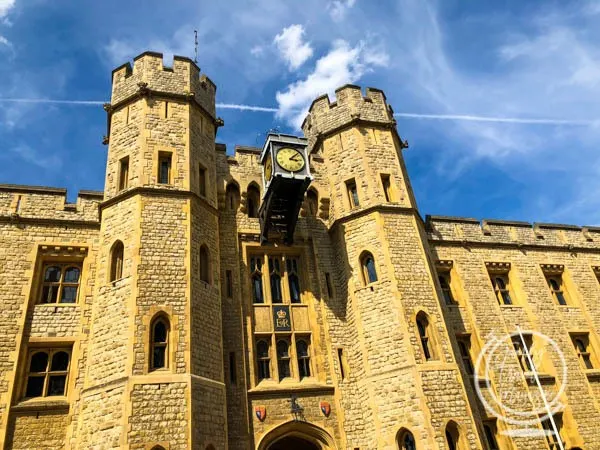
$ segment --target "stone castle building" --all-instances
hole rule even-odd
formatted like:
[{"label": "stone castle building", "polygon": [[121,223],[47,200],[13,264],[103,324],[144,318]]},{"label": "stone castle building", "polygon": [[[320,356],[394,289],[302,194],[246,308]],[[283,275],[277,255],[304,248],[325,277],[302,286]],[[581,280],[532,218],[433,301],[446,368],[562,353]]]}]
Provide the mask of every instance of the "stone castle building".
[{"label": "stone castle building", "polygon": [[[215,86],[188,58],[174,57],[173,68],[164,67],[161,54],[147,52],[113,71],[111,104],[106,106],[108,121],[105,192],[80,191],[76,203],[67,203],[65,189],[0,184],[1,269],[0,312],[0,438],[4,449],[29,449],[355,449],[600,449],[600,228],[428,216],[424,222],[418,211],[402,155],[403,144],[383,91],[347,86],[338,89],[333,103],[326,95],[315,99],[303,126],[308,153],[288,158],[309,167],[312,181],[299,200],[292,245],[286,245],[274,231],[261,243],[260,210],[266,194],[261,149],[239,146],[231,157],[215,139],[222,122],[215,114]],[[478,365],[478,355],[487,351],[490,357]]]}]

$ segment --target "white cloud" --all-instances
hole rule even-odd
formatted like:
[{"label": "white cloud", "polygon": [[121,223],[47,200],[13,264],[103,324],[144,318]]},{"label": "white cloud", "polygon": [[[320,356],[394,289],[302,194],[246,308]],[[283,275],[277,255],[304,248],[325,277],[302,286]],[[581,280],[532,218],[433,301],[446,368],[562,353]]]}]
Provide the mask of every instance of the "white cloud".
[{"label": "white cloud", "polygon": [[12,45],[4,36],[0,35],[0,47],[2,46],[6,46],[11,47]]},{"label": "white cloud", "polygon": [[0,19],[1,19],[8,15],[9,11],[13,8],[15,4],[15,0],[0,0]]},{"label": "white cloud", "polygon": [[293,125],[299,128],[305,116],[309,104],[317,97],[325,93],[331,94],[337,88],[345,84],[355,82],[375,66],[383,66],[387,64],[387,57],[379,49],[377,58],[372,58],[373,52],[363,41],[353,48],[345,40],[336,40],[327,54],[318,59],[313,71],[303,80],[297,81],[287,86],[285,91],[275,93],[279,108],[277,117],[285,119]]},{"label": "white cloud", "polygon": [[296,24],[285,28],[280,33],[276,35],[273,41],[279,51],[281,56],[286,62],[290,70],[294,70],[299,68],[303,64],[313,55],[313,50],[309,42],[303,42],[303,36],[305,32],[303,25]]},{"label": "white cloud", "polygon": [[342,21],[345,17],[348,10],[352,8],[355,4],[357,0],[333,0],[328,4],[327,8],[332,19],[336,22]]},{"label": "white cloud", "polygon": [[257,57],[261,56],[264,52],[264,47],[260,45],[256,45],[250,49],[250,54]]},{"label": "white cloud", "polygon": [[46,156],[36,151],[27,145],[23,144],[16,145],[17,146],[10,148],[10,152],[23,160],[46,170],[56,170],[62,168],[62,159],[58,155]]}]

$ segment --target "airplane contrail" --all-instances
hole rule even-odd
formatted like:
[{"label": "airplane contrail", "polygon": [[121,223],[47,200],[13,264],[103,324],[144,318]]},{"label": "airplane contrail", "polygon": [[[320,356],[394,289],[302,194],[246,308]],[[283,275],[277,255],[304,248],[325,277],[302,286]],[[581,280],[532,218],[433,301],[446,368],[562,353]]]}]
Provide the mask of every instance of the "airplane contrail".
[{"label": "airplane contrail", "polygon": [[[393,115],[402,118],[415,119],[438,120],[465,121],[476,122],[505,123],[540,125],[590,126],[600,125],[600,119],[592,120],[582,120],[535,118],[501,117],[472,115],[442,114],[427,114],[404,112],[398,112]],[[103,105],[106,101],[86,100],[66,100],[44,99],[22,98],[0,98],[0,103],[4,102],[11,103],[39,103],[92,106]],[[226,109],[242,111],[276,113],[278,108],[253,105],[230,103],[216,103],[217,109]]]}]

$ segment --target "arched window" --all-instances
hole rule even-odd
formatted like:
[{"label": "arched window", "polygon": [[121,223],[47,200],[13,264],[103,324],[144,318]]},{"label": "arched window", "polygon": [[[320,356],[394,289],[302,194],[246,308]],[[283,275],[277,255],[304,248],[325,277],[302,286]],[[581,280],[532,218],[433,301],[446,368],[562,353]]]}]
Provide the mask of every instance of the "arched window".
[{"label": "arched window", "polygon": [[397,436],[397,442],[399,450],[416,450],[416,443],[414,437],[411,432],[405,429],[401,429]]},{"label": "arched window", "polygon": [[376,268],[375,263],[373,256],[370,252],[364,252],[361,256],[360,261],[363,279],[365,285],[378,281]]},{"label": "arched window", "polygon": [[45,266],[43,271],[44,275],[43,279],[40,299],[40,303],[76,303],[81,272],[81,268],[70,264],[53,264]]},{"label": "arched window", "polygon": [[208,249],[206,245],[202,245],[200,249],[199,255],[200,273],[200,279],[204,282],[210,284],[210,258]]},{"label": "arched window", "polygon": [[289,341],[281,339],[277,341],[276,349],[277,351],[277,358],[278,366],[279,380],[282,380],[291,376],[290,368],[290,364]]},{"label": "arched window", "polygon": [[286,260],[287,270],[287,274],[289,289],[290,299],[291,303],[301,303],[300,288],[300,284],[298,270],[298,259],[289,256]]},{"label": "arched window", "polygon": [[318,196],[317,192],[313,189],[309,189],[306,195],[307,199],[307,203],[308,215],[313,216],[313,217],[317,215],[318,211]]},{"label": "arched window", "polygon": [[281,263],[279,258],[275,257],[269,257],[269,271],[271,294],[271,299],[272,303],[282,303],[283,301],[282,291],[281,284]]},{"label": "arched window", "polygon": [[429,325],[429,321],[426,314],[423,312],[417,313],[416,322],[417,326],[423,354],[425,360],[430,360],[435,359],[433,351],[432,341],[431,336],[431,331]]},{"label": "arched window", "polygon": [[250,267],[252,287],[252,295],[253,303],[264,303],[263,286],[263,279],[262,268],[263,262],[261,257],[252,257],[250,261]]},{"label": "arched window", "polygon": [[226,210],[236,212],[239,206],[240,198],[240,192],[238,187],[235,183],[231,183],[227,185],[226,192]]},{"label": "arched window", "polygon": [[247,194],[247,211],[248,217],[253,218],[258,217],[258,211],[260,203],[260,192],[258,188],[253,184],[248,187]]},{"label": "arched window", "polygon": [[310,362],[309,347],[307,341],[304,339],[297,339],[296,342],[296,348],[298,363],[299,373],[300,379],[307,377],[310,377],[311,373],[310,366]]},{"label": "arched window", "polygon": [[150,365],[150,370],[154,370],[168,368],[168,346],[170,329],[168,319],[161,315],[153,320],[151,327],[151,342]]},{"label": "arched window", "polygon": [[261,340],[256,343],[257,355],[258,377],[259,380],[267,379],[271,378],[270,371],[270,358],[269,343],[265,340]]},{"label": "arched window", "polygon": [[153,449],[150,450],[165,450],[165,448],[164,447],[160,445],[157,445],[151,448]]},{"label": "arched window", "polygon": [[460,450],[460,434],[458,426],[455,422],[451,421],[446,425],[445,435],[447,444],[449,450]]},{"label": "arched window", "polygon": [[110,269],[110,281],[113,282],[122,278],[123,273],[124,247],[123,243],[118,239],[113,245],[111,251],[110,258],[111,262]]}]

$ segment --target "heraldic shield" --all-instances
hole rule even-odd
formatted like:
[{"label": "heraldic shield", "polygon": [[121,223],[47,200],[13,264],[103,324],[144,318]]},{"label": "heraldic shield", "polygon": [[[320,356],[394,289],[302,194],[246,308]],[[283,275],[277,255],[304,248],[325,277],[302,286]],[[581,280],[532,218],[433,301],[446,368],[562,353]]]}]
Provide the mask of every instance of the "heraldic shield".
[{"label": "heraldic shield", "polygon": [[320,408],[322,413],[327,417],[329,417],[331,411],[331,407],[330,403],[325,401],[321,401],[320,404]]},{"label": "heraldic shield", "polygon": [[256,406],[255,408],[255,412],[256,416],[261,422],[265,420],[266,416],[266,407],[264,406]]}]

